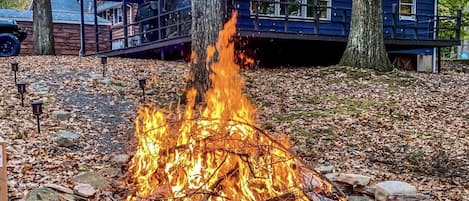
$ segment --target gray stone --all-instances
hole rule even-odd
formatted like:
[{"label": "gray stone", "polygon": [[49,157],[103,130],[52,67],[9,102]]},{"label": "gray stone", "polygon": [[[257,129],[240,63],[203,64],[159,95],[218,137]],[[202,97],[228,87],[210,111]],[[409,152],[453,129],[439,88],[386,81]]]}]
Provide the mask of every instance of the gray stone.
[{"label": "gray stone", "polygon": [[364,186],[366,187],[362,187],[354,188],[353,191],[356,192],[363,194],[361,195],[365,195],[374,196],[375,195],[376,187],[374,186]]},{"label": "gray stone", "polygon": [[73,132],[61,130],[56,133],[56,141],[58,145],[58,146],[65,147],[72,147],[78,140],[80,136],[80,135]]},{"label": "gray stone", "polygon": [[347,200],[350,201],[373,201],[373,199],[369,198],[371,197],[365,196],[348,196]]},{"label": "gray stone", "polygon": [[112,80],[110,79],[101,79],[99,82],[103,84],[108,85],[112,83]]},{"label": "gray stone", "polygon": [[393,201],[425,201],[430,200],[430,196],[420,194],[417,194],[413,195],[398,195],[390,196],[389,195],[388,200]]},{"label": "gray stone", "polygon": [[36,92],[37,95],[47,95],[49,92],[48,88],[46,91],[46,89],[42,89]]},{"label": "gray stone", "polygon": [[26,78],[22,80],[26,83],[33,83],[37,81],[37,79],[33,78]]},{"label": "gray stone", "polygon": [[342,173],[338,174],[327,174],[326,177],[333,181],[338,182],[349,184],[355,186],[366,186],[370,183],[371,179],[370,177],[362,175],[354,174],[349,174]]},{"label": "gray stone", "polygon": [[66,111],[60,110],[58,111],[53,111],[52,114],[52,118],[63,121],[67,120],[71,117],[71,113]]},{"label": "gray stone", "polygon": [[397,195],[402,196],[415,196],[417,195],[417,191],[415,187],[405,182],[397,181],[385,181],[376,184],[375,199],[378,201],[386,201],[390,199],[390,197],[397,196]]},{"label": "gray stone", "polygon": [[95,188],[89,184],[79,184],[74,187],[74,189],[75,193],[80,196],[86,197],[90,197],[94,195],[96,192]]},{"label": "gray stone", "polygon": [[118,154],[120,155],[116,155],[112,158],[112,162],[113,161],[119,164],[124,164],[128,162],[130,158],[130,156],[126,154]]},{"label": "gray stone", "polygon": [[103,189],[109,186],[110,185],[106,178],[104,177],[99,173],[90,171],[91,172],[84,172],[72,178],[72,181],[83,184],[89,184],[95,188],[96,189]]},{"label": "gray stone", "polygon": [[74,193],[72,189],[62,186],[55,184],[45,184],[44,187],[50,188],[60,192],[71,194],[73,194]]},{"label": "gray stone", "polygon": [[51,87],[47,85],[47,83],[43,81],[38,81],[40,82],[35,82],[30,84],[30,88],[32,89],[33,93],[35,93],[39,95],[44,95],[48,93],[49,93]]},{"label": "gray stone", "polygon": [[46,187],[42,187],[33,190],[27,194],[26,198],[23,200],[28,201],[60,201],[58,200],[65,201],[70,201],[81,200],[80,198],[74,195],[61,193],[51,188]]},{"label": "gray stone", "polygon": [[155,91],[151,89],[149,90],[147,90],[145,91],[146,95],[155,95]]},{"label": "gray stone", "polygon": [[332,173],[334,169],[334,167],[330,165],[324,165],[320,166],[314,169],[318,172],[322,174]]},{"label": "gray stone", "polygon": [[336,173],[330,173],[323,175],[328,179],[332,181],[338,174]]},{"label": "gray stone", "polygon": [[105,177],[114,177],[120,174],[122,174],[121,169],[115,168],[104,168],[98,171],[98,172]]},{"label": "gray stone", "polygon": [[25,199],[27,201],[32,201],[51,200],[59,200],[60,198],[60,193],[59,193],[52,189],[50,188],[42,187],[33,190],[30,192],[28,194]]},{"label": "gray stone", "polygon": [[89,73],[89,76],[94,80],[102,79],[103,78],[102,73]]},{"label": "gray stone", "polygon": [[124,87],[116,85],[111,85],[111,86],[118,94],[123,95],[124,95]]}]

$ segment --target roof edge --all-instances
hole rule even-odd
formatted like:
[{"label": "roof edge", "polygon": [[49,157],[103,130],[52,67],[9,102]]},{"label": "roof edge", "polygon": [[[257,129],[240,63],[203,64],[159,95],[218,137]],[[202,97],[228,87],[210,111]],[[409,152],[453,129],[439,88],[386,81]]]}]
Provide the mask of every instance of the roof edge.
[{"label": "roof edge", "polygon": [[[56,20],[54,20],[53,23],[66,24],[81,24],[80,20],[79,22],[75,21],[57,20]],[[32,19],[20,18],[7,18],[14,20],[18,22],[33,22],[33,20]],[[98,26],[110,26],[113,24],[109,22],[110,23],[99,23]],[[83,24],[88,25],[94,25],[94,22],[86,22]]]}]

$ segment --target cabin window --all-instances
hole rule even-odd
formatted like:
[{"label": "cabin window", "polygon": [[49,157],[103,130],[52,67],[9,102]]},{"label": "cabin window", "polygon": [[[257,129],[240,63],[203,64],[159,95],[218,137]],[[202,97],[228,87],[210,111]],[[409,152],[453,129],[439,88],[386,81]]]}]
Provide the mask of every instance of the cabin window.
[{"label": "cabin window", "polygon": [[411,20],[415,19],[416,9],[416,0],[400,0],[399,4],[399,8],[400,18],[406,20]]},{"label": "cabin window", "polygon": [[330,19],[330,13],[331,1],[329,0],[322,0],[318,2],[318,14],[321,19]]},{"label": "cabin window", "polygon": [[275,15],[276,5],[274,2],[256,2],[252,4],[252,10],[255,14],[256,6],[260,15]]},{"label": "cabin window", "polygon": [[316,18],[315,12],[317,12],[318,17],[323,20],[326,19],[330,19],[330,15],[331,11],[330,9],[331,5],[331,0],[251,0],[251,13],[255,15],[257,10],[259,15],[276,16],[283,16],[287,15],[293,18]]},{"label": "cabin window", "polygon": [[123,15],[122,8],[118,7],[120,8],[116,8],[112,9],[114,10],[113,14],[114,12],[114,17],[113,22],[114,26],[116,24],[122,23],[123,21]]},{"label": "cabin window", "polygon": [[[324,20],[325,19],[330,19],[331,0],[318,0],[317,5],[317,13],[319,18]],[[315,1],[313,0],[303,0],[303,4],[302,9],[303,10],[302,15],[308,18],[314,18],[315,16]]]},{"label": "cabin window", "polygon": [[301,2],[300,2],[296,0],[281,0],[280,9],[280,15],[287,15],[288,13],[288,16],[301,16],[301,12],[300,10],[301,6]]},{"label": "cabin window", "polygon": [[103,12],[98,14],[99,16],[107,20],[112,22],[113,18],[112,11],[112,9],[104,11]]},{"label": "cabin window", "polygon": [[123,22],[123,13],[122,8],[118,7],[120,8],[113,8],[103,11],[97,15],[109,21],[114,25],[115,25],[119,24]]},{"label": "cabin window", "polygon": [[107,10],[106,11],[106,20],[111,21],[112,21],[113,17],[113,10],[111,9]]}]

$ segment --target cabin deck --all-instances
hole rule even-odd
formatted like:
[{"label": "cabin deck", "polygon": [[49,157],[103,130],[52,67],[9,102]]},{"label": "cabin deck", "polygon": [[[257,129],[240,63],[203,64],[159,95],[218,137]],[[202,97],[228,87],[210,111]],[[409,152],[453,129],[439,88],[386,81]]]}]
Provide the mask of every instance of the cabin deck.
[{"label": "cabin deck", "polygon": [[[135,57],[141,55],[142,55],[146,52],[155,52],[155,50],[160,50],[158,49],[174,46],[183,46],[190,43],[192,41],[191,40],[190,36],[186,36],[182,37],[174,38],[158,41],[148,42],[137,46],[118,49],[112,50],[102,51],[98,53],[99,55],[108,56],[114,56]],[[95,55],[95,53],[91,54],[87,56]]]},{"label": "cabin deck", "polygon": [[[255,41],[278,40],[284,40],[317,42],[323,44],[330,43],[340,47],[345,47],[349,30],[351,14],[351,6],[339,7],[335,5],[323,6],[317,4],[294,4],[298,6],[318,10],[326,10],[330,16],[326,20],[317,14],[300,19],[296,16],[285,14],[281,16],[262,13],[257,5],[264,3],[286,8],[292,3],[266,0],[236,0],[234,4],[225,11],[231,13],[230,8],[235,8],[238,12],[238,36],[247,43],[260,44]],[[157,52],[163,60],[168,52],[179,51],[181,56],[188,55],[187,48],[191,43],[190,32],[191,18],[189,5],[172,10],[163,12],[128,25],[124,19],[124,26],[118,29],[123,29],[125,34],[129,26],[140,26],[151,23],[156,25],[155,28],[141,31],[133,35],[124,34],[123,38],[112,38],[113,29],[104,31],[100,31],[96,28],[94,35],[96,39],[96,51],[89,55],[128,56],[132,57]],[[436,16],[425,13],[418,13],[413,16],[413,20],[400,20],[397,5],[391,6],[385,6],[383,23],[386,48],[391,51],[430,48],[437,48],[455,46],[460,44],[461,13],[456,16]],[[111,43],[119,40],[123,42],[123,48],[119,49],[99,51],[99,44],[106,43]],[[102,34],[110,36],[104,41],[98,41]],[[131,43],[132,39],[139,42]]]},{"label": "cabin deck", "polygon": [[[238,35],[244,38],[273,39],[295,40],[316,41],[323,41],[332,42],[347,43],[347,36],[338,36],[322,35],[299,33],[291,33],[268,31],[242,30],[238,30],[239,34]],[[447,47],[460,45],[460,40],[419,40],[409,39],[389,38],[385,38],[384,41],[386,46],[390,49],[403,49],[401,50],[410,49],[431,48],[436,47]]]},{"label": "cabin deck", "polygon": [[[257,40],[270,40],[272,39],[281,40],[315,41],[341,43],[345,47],[347,40],[347,36],[329,36],[325,35],[303,34],[288,33],[267,31],[238,30],[238,34],[241,38]],[[182,36],[184,37],[172,38],[158,41],[154,41],[135,46],[112,50],[102,51],[98,52],[99,55],[112,56],[134,57],[145,54],[146,51],[159,52],[158,50],[162,48],[189,45],[191,41],[190,36]],[[447,47],[460,45],[460,41],[450,40],[422,40],[396,39],[387,38],[384,40],[387,50],[403,50],[440,47]],[[93,52],[92,54],[86,54],[89,56],[97,54]]]}]

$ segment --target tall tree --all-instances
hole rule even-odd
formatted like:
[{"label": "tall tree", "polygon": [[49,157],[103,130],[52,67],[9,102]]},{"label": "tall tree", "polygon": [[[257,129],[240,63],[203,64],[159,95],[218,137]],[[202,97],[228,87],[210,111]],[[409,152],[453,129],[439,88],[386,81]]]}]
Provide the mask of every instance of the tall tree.
[{"label": "tall tree", "polygon": [[[469,0],[439,0],[438,11],[439,15],[444,16],[456,16],[459,9],[463,10],[462,11],[462,16],[463,20],[462,21],[461,34],[460,36],[462,40],[469,40]],[[459,57],[458,53],[458,49],[460,50],[465,46],[464,42],[461,47],[449,47],[441,49],[441,53],[443,57],[454,58]],[[456,21],[452,20],[441,20],[439,25],[440,29],[451,29],[456,27]],[[440,39],[456,39],[456,33],[453,31],[440,31],[438,35]]]},{"label": "tall tree", "polygon": [[224,7],[223,0],[192,0],[192,28],[191,32],[192,42],[192,48],[191,79],[188,84],[189,87],[194,87],[197,91],[197,101],[200,102],[204,100],[204,95],[210,85],[210,80],[209,78],[210,72],[209,65],[214,62],[218,59],[216,55],[210,59],[206,59],[207,55],[207,47],[214,46],[217,40],[219,32],[222,26],[224,13],[222,11]]},{"label": "tall tree", "polygon": [[26,10],[31,2],[31,0],[1,0],[0,3],[0,9],[9,9],[14,8],[12,9]]},{"label": "tall tree", "polygon": [[373,69],[381,71],[391,71],[393,68],[387,54],[384,43],[383,28],[382,0],[353,0],[352,11],[352,17],[350,29],[350,33],[348,39],[348,43],[339,65],[351,66],[356,67]]},{"label": "tall tree", "polygon": [[52,13],[51,4],[51,0],[34,0],[33,3],[33,55],[55,55],[54,42],[53,28]]},{"label": "tall tree", "polygon": [[[456,16],[458,10],[461,9],[462,11],[462,18],[463,16],[462,27],[463,27],[461,36],[464,37],[461,39],[469,39],[469,30],[465,30],[469,27],[469,1],[467,0],[439,0],[438,10],[439,14],[439,15],[446,16]],[[440,25],[440,27],[454,27],[455,22],[447,21],[442,21]],[[452,36],[448,36],[455,33],[447,32],[442,32],[440,34],[442,38],[449,38]]]}]

